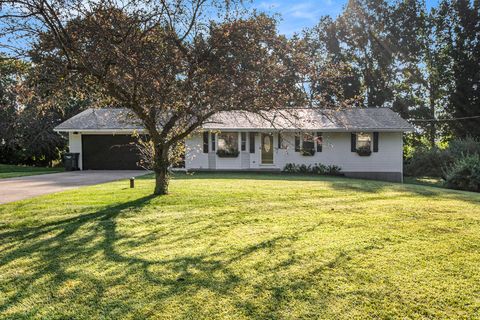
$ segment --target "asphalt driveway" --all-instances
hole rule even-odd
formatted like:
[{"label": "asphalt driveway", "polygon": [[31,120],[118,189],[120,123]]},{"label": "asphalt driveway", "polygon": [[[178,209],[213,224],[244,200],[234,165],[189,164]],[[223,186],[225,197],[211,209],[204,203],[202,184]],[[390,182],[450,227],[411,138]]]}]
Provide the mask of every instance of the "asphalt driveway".
[{"label": "asphalt driveway", "polygon": [[0,179],[0,204],[26,199],[41,195],[53,193],[85,186],[98,184],[133,177],[140,176],[148,173],[147,171],[139,170],[114,170],[104,171],[97,170],[93,171],[77,171],[38,175],[5,179]]}]

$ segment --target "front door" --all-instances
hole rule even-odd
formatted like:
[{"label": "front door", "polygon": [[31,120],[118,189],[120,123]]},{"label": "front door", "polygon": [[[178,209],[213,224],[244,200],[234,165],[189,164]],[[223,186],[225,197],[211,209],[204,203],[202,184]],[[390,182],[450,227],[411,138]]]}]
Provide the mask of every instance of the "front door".
[{"label": "front door", "polygon": [[262,133],[261,138],[261,142],[262,150],[261,155],[262,159],[262,164],[273,164],[273,135],[271,134]]}]

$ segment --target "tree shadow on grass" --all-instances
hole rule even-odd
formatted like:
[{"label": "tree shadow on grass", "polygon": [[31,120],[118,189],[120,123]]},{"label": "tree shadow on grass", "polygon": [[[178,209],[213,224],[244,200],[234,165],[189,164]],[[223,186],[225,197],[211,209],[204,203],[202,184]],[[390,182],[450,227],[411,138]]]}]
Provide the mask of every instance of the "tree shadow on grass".
[{"label": "tree shadow on grass", "polygon": [[[10,306],[27,297],[28,289],[33,282],[47,275],[52,274],[54,278],[49,281],[58,285],[69,279],[76,278],[78,275],[74,273],[70,274],[62,267],[62,263],[66,260],[73,264],[75,258],[74,253],[79,252],[82,254],[88,254],[93,253],[99,248],[93,248],[85,250],[85,245],[92,241],[95,235],[87,236],[75,241],[67,239],[72,236],[82,227],[89,223],[104,220],[113,220],[124,210],[132,208],[140,208],[148,204],[153,196],[148,196],[118,205],[105,208],[99,211],[69,218],[35,227],[24,228],[14,231],[4,232],[0,234],[0,241],[18,243],[17,248],[0,253],[0,267],[4,267],[10,263],[23,259],[30,259],[39,255],[41,256],[41,263],[37,264],[35,272],[23,279],[22,284],[19,284],[15,295],[5,300],[0,306],[0,312],[4,311]],[[106,239],[102,245],[108,247],[108,239]],[[94,277],[89,277],[90,281],[97,282]],[[65,256],[70,256],[66,259],[65,260]]]},{"label": "tree shadow on grass", "polygon": [[[124,214],[142,214],[142,208],[149,205],[155,197],[148,196],[105,208],[92,212],[35,227],[23,228],[19,230],[0,233],[0,242],[13,244],[7,249],[0,253],[0,270],[8,271],[9,275],[3,277],[2,284],[10,292],[0,303],[0,315],[7,311],[10,318],[35,317],[35,312],[43,308],[42,303],[30,309],[30,314],[25,314],[25,310],[15,310],[21,305],[35,297],[57,304],[64,299],[56,295],[69,281],[78,280],[89,285],[88,293],[81,289],[72,297],[66,298],[65,310],[60,309],[57,316],[68,317],[74,304],[87,308],[94,308],[93,314],[105,316],[120,309],[122,315],[133,314],[138,306],[127,298],[119,300],[104,297],[111,286],[124,286],[131,291],[136,284],[131,278],[137,279],[146,286],[154,286],[162,289],[154,293],[155,301],[160,304],[176,296],[193,295],[198,292],[207,290],[217,295],[228,297],[240,313],[257,318],[280,317],[277,313],[292,292],[301,291],[316,284],[306,279],[300,279],[284,284],[269,284],[267,279],[260,280],[263,285],[255,285],[253,290],[259,293],[269,289],[272,293],[266,301],[267,308],[259,308],[254,299],[236,297],[234,291],[235,287],[248,285],[249,279],[237,269],[237,265],[261,252],[268,255],[275,255],[276,251],[290,247],[301,237],[315,230],[317,226],[306,228],[300,228],[289,234],[272,235],[254,241],[228,253],[216,250],[197,254],[181,254],[172,257],[157,259],[147,259],[138,254],[119,249],[118,243],[124,240],[123,235],[118,230],[118,217]],[[79,261],[83,262],[92,258],[92,263],[113,266],[116,274],[107,280],[85,269],[71,268]],[[182,234],[175,238],[181,248],[189,243],[181,235],[189,239],[202,238],[209,227],[211,232],[220,232],[215,226],[210,225],[204,228],[192,228],[188,235]],[[268,266],[269,273],[266,277],[289,268],[298,262],[290,257],[276,265]],[[10,273],[17,263],[21,263],[27,259],[31,261],[28,271],[15,276]],[[172,238],[170,231],[155,235],[159,237]],[[169,272],[155,272],[159,269]],[[88,294],[88,301],[82,296]],[[195,301],[187,301],[191,305]],[[137,246],[143,245],[138,241]]]},{"label": "tree shadow on grass", "polygon": [[[110,286],[125,286],[130,292],[135,284],[131,279],[139,277],[142,284],[162,288],[152,295],[158,304],[181,295],[193,295],[197,292],[206,291],[229,298],[240,312],[249,317],[262,318],[281,318],[282,305],[294,299],[302,299],[302,292],[308,292],[316,283],[311,279],[322,278],[324,274],[343,267],[357,254],[364,254],[370,250],[382,250],[373,243],[362,243],[352,250],[336,252],[330,260],[320,264],[300,277],[278,282],[268,282],[276,275],[294,266],[300,268],[294,253],[271,266],[266,266],[266,276],[252,286],[247,276],[236,270],[237,265],[257,254],[274,255],[280,250],[293,246],[298,239],[316,230],[316,226],[298,229],[293,233],[272,234],[227,253],[217,250],[191,254],[181,250],[180,254],[157,259],[146,259],[139,254],[119,249],[119,243],[125,240],[119,229],[119,217],[124,214],[142,214],[142,209],[151,204],[155,196],[147,196],[124,203],[107,207],[103,209],[35,227],[0,233],[0,243],[12,243],[7,249],[0,253],[0,270],[10,270],[14,264],[26,259],[32,259],[32,272],[3,278],[7,287],[14,288],[12,294],[0,301],[0,314],[8,309],[13,318],[25,316],[20,310],[16,314],[10,309],[35,297],[39,292],[33,293],[39,279],[47,279],[49,290],[41,295],[52,295],[51,301],[60,300],[54,293],[70,280],[78,279],[91,284],[89,302],[82,302],[79,296],[86,293],[80,290],[73,298],[75,303],[84,303],[89,308],[97,308],[104,316],[120,308],[123,316],[136,312],[136,303],[127,299],[104,299]],[[129,241],[129,248],[139,247],[163,237],[162,245],[184,248],[195,240],[223,232],[222,225],[207,224],[204,216],[180,222],[189,227],[188,232],[171,230],[149,234],[142,239]],[[116,274],[106,281],[88,270],[72,270],[71,265],[86,259],[100,256],[100,261],[94,260],[96,264],[113,265]],[[243,286],[251,286],[254,293],[259,295],[268,290],[269,296],[263,300],[265,308],[261,307],[255,299],[235,296],[235,289]],[[322,299],[313,301],[318,306],[327,306],[332,293],[325,291]],[[345,183],[349,180],[344,178],[340,182],[330,181],[333,187],[353,191]],[[220,220],[228,211],[217,213],[210,218]],[[228,221],[228,228],[233,228],[243,221]],[[201,226],[196,229],[195,222]],[[160,219],[154,223],[163,223]],[[164,250],[160,245],[157,250]]]},{"label": "tree shadow on grass", "polygon": [[[199,255],[183,255],[167,259],[151,260],[120,251],[116,248],[116,244],[123,239],[117,230],[117,218],[122,214],[133,210],[135,214],[141,214],[142,208],[148,205],[154,197],[147,196],[132,201],[109,207],[93,212],[34,227],[24,228],[14,231],[0,233],[0,242],[11,243],[7,250],[0,251],[0,269],[11,271],[15,264],[27,260],[31,260],[30,271],[17,276],[4,277],[4,285],[10,288],[10,294],[0,302],[0,313],[7,311],[12,318],[27,316],[24,311],[12,312],[11,308],[22,304],[24,300],[29,300],[38,293],[36,286],[43,286],[37,282],[48,281],[48,291],[41,294],[51,295],[50,301],[56,301],[55,293],[69,280],[79,280],[90,284],[94,292],[89,292],[93,301],[88,303],[98,306],[108,288],[103,281],[86,270],[71,268],[78,261],[85,261],[85,257],[103,256],[101,263],[113,264],[117,270],[121,264],[120,272],[110,285],[122,285],[130,283],[129,277],[141,276],[146,282],[164,288],[156,297],[159,301],[170,298],[188,289],[196,291],[206,289],[221,295],[229,295],[232,288],[242,280],[234,271],[229,269],[229,265],[255,252],[275,245],[277,241],[285,240],[284,237],[274,237],[246,247],[227,260],[222,252]],[[127,313],[133,310],[135,306],[128,301],[120,301],[122,312]],[[190,238],[201,237],[206,229],[199,228],[187,235]],[[157,267],[170,270],[169,274],[163,275],[150,270]],[[115,308],[119,301],[113,301],[107,307]],[[178,236],[179,244],[185,240]],[[215,276],[219,272],[221,276]]]}]

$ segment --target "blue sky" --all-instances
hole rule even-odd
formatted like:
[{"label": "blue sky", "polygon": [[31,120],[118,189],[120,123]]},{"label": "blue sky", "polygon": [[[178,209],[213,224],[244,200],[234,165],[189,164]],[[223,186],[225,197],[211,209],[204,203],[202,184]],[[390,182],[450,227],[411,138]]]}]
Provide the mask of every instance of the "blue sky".
[{"label": "blue sky", "polygon": [[[268,13],[279,13],[281,16],[281,20],[279,26],[279,32],[288,36],[300,31],[306,27],[311,27],[318,23],[320,17],[326,15],[334,17],[338,16],[342,11],[348,0],[300,0],[296,1],[288,0],[253,0],[252,7]],[[427,8],[437,4],[439,0],[426,0]]]},{"label": "blue sky", "polygon": [[[299,32],[306,27],[311,27],[318,23],[320,17],[326,15],[334,17],[338,16],[342,11],[348,0],[262,0],[253,0],[248,6],[270,14],[280,14],[279,32],[288,36],[292,36],[295,32]],[[428,8],[437,4],[439,0],[426,0],[427,6]],[[3,41],[0,38],[0,43]],[[0,47],[0,52],[3,51]]]},{"label": "blue sky", "polygon": [[288,36],[305,28],[313,26],[318,23],[320,16],[328,15],[335,17],[340,14],[347,0],[308,0],[302,1],[280,0],[254,0],[252,6],[260,11],[264,11],[268,13],[276,13],[280,14],[279,32]]}]

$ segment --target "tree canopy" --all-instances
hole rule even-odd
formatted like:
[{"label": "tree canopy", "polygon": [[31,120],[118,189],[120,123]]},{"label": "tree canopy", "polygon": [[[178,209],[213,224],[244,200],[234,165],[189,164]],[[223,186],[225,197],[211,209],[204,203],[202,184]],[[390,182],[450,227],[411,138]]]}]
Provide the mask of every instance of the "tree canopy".
[{"label": "tree canopy", "polygon": [[[155,194],[165,194],[168,189],[168,168],[171,164],[171,153],[182,140],[197,129],[214,114],[220,111],[236,110],[258,112],[294,105],[302,100],[295,64],[295,46],[286,38],[277,34],[275,19],[262,15],[246,15],[232,8],[238,4],[230,1],[136,1],[126,2],[62,1],[29,0],[9,2],[5,17],[16,32],[29,32],[35,37],[34,58],[43,64],[56,79],[74,78],[76,83],[80,82],[106,101],[132,110],[144,125],[154,146],[154,169],[157,179]],[[212,10],[221,18],[218,22],[211,18]]]}]

